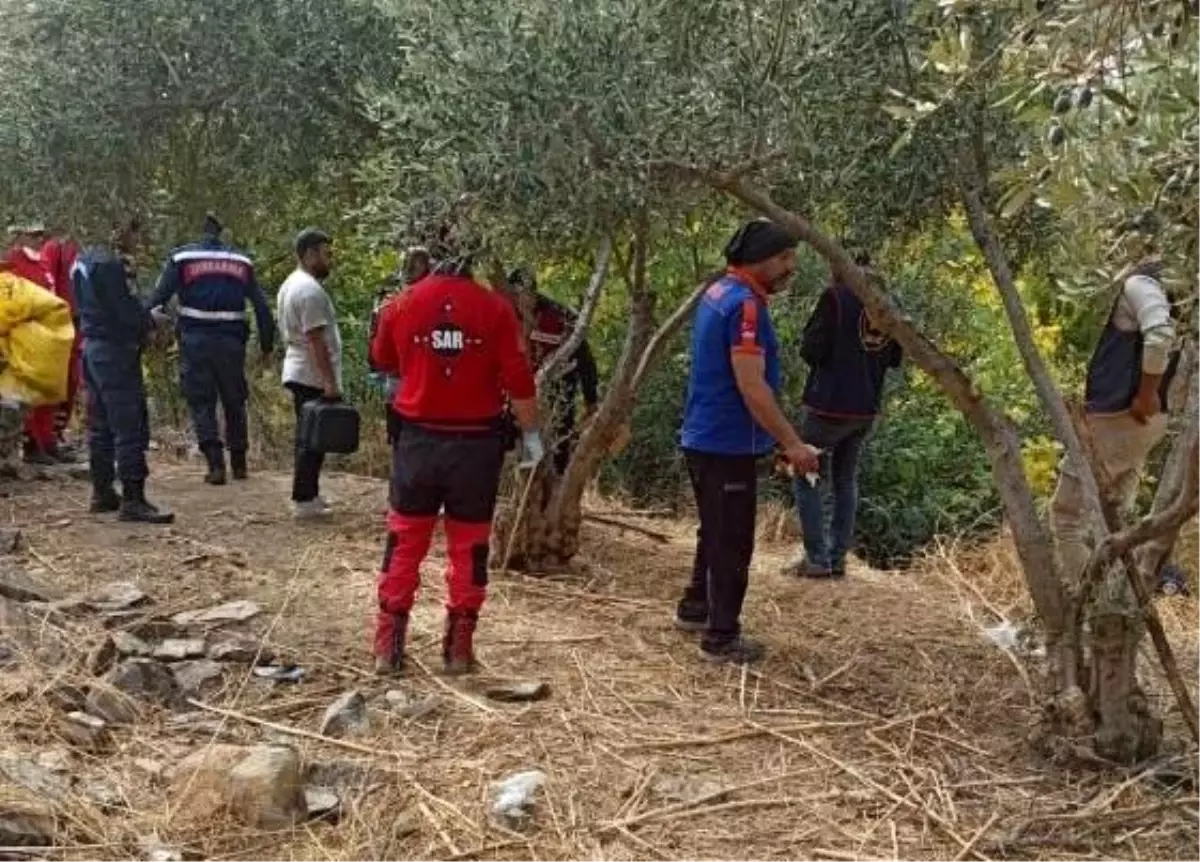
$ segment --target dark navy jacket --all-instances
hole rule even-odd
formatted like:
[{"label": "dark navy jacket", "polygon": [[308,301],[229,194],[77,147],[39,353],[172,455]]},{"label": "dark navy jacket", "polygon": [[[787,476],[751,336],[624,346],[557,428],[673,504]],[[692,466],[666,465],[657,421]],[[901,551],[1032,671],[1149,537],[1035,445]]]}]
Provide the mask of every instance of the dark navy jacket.
[{"label": "dark navy jacket", "polygon": [[172,251],[147,306],[153,308],[165,305],[174,296],[178,295],[179,309],[178,328],[181,336],[191,333],[207,333],[227,335],[247,340],[249,333],[246,310],[247,300],[254,306],[260,345],[265,352],[273,347],[275,326],[263,292],[255,278],[253,264],[247,256],[215,240],[207,239],[201,242],[183,246]]},{"label": "dark navy jacket", "polygon": [[861,302],[848,287],[836,284],[826,289],[804,329],[801,354],[811,368],[805,387],[803,402],[813,412],[833,418],[872,418],[879,413],[886,370],[901,363],[902,351],[896,342],[872,326]]},{"label": "dark navy jacket", "polygon": [[85,341],[91,341],[140,346],[153,327],[153,321],[149,312],[135,294],[135,275],[131,263],[108,248],[96,246],[86,249],[78,257],[71,271],[71,275],[81,333]]}]

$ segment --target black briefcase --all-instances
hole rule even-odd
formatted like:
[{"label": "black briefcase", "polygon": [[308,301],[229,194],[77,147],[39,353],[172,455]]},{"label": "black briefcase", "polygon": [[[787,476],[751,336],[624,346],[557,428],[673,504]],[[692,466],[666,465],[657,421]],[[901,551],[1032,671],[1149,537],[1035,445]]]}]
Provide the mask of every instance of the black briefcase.
[{"label": "black briefcase", "polygon": [[300,435],[304,448],[310,452],[326,454],[349,454],[357,451],[360,437],[360,417],[358,411],[348,403],[317,400],[307,403],[302,410]]}]

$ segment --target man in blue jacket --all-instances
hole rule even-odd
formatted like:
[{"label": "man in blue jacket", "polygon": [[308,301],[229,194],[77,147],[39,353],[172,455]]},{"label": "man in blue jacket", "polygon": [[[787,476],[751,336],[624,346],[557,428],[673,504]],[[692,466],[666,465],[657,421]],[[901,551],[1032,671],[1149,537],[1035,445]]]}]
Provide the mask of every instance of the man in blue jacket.
[{"label": "man in blue jacket", "polygon": [[[223,226],[214,214],[205,217],[202,241],[172,250],[148,306],[159,309],[177,295],[179,304],[177,325],[180,347],[180,385],[190,412],[196,438],[209,466],[204,482],[217,486],[226,482],[225,445],[229,450],[233,478],[247,479],[247,386],[245,376],[245,348],[249,335],[246,302],[253,304],[259,341],[264,356],[271,353],[276,328],[262,290],[256,280],[252,262],[245,254],[222,243],[220,237]],[[225,417],[225,439],[223,443],[216,417],[219,400]]]},{"label": "man in blue jacket", "polygon": [[[862,303],[847,286],[835,282],[825,290],[805,327],[801,352],[810,369],[804,392],[801,431],[805,439],[822,450],[820,480],[814,483],[804,476],[795,477],[795,497],[803,535],[804,554],[786,567],[786,573],[812,578],[842,577],[845,573],[845,560],[853,535],[856,514],[858,465],[862,446],[878,414],[887,370],[900,365],[902,354],[898,344],[874,326]],[[832,517],[828,535],[825,529],[824,488],[832,489]],[[860,267],[869,267],[870,258],[864,251],[855,258]]]},{"label": "man in blue jacket", "polygon": [[[120,521],[166,524],[174,522],[173,514],[162,511],[147,501],[144,492],[148,469],[146,454],[149,443],[149,424],[141,361],[143,347],[156,325],[156,319],[135,296],[136,274],[131,257],[140,232],[137,220],[128,218],[114,230],[111,248],[100,246],[85,249],[70,272],[84,344],[83,373],[88,396],[88,440],[93,494],[90,509],[95,513],[119,511]],[[119,476],[122,494],[118,497],[112,484]]]},{"label": "man in blue jacket", "polygon": [[709,661],[743,664],[762,659],[763,646],[740,635],[740,618],[753,551],[757,501],[757,461],[780,445],[791,466],[801,474],[817,470],[817,451],[802,440],[783,413],[777,399],[780,383],[778,345],[768,312],[768,297],[784,288],[796,270],[795,240],[782,226],[762,219],[746,223],[726,246],[727,272],[709,285],[696,310],[692,330],[690,371],[681,438],[700,518],[692,577],[676,610],[676,626],[686,631],[702,631],[701,655]]}]

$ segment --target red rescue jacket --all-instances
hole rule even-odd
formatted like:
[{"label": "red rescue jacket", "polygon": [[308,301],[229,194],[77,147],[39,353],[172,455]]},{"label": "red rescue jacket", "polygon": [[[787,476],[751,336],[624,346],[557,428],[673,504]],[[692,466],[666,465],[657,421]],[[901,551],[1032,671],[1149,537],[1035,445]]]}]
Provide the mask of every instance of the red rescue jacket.
[{"label": "red rescue jacket", "polygon": [[535,397],[535,384],[515,312],[505,299],[467,277],[433,274],[415,283],[382,308],[371,348],[371,361],[379,372],[402,378],[392,406],[401,419],[431,428],[478,430],[494,427],[502,413],[505,395],[517,400]]}]

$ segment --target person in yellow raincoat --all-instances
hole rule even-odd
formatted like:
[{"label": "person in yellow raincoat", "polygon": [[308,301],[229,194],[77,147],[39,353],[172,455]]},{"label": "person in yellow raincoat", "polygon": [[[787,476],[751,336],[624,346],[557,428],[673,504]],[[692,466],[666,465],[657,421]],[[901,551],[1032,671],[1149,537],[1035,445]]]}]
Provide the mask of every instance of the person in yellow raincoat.
[{"label": "person in yellow raincoat", "polygon": [[0,460],[8,461],[18,447],[23,412],[30,408],[60,403],[66,399],[70,358],[75,332],[68,303],[0,264],[0,413]]}]

